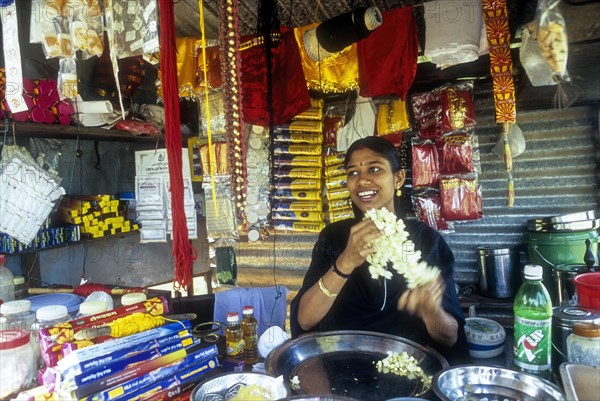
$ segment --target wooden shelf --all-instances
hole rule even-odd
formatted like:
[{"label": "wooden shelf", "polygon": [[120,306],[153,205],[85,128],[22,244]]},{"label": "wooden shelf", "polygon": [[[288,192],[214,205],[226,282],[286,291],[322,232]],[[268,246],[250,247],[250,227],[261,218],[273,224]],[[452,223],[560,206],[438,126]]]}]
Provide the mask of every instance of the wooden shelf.
[{"label": "wooden shelf", "polygon": [[[15,122],[9,121],[7,137],[12,136],[12,129],[14,123],[14,132],[16,137],[34,137],[64,139],[77,139],[78,131],[77,126],[66,126],[54,124],[44,124],[25,122]],[[79,127],[79,136],[80,140],[113,141],[120,142],[132,142],[155,143],[158,138],[154,136],[140,135],[137,136],[125,131],[95,127]],[[164,144],[164,135],[160,135],[158,141]],[[0,121],[0,129],[4,130],[4,123]]]}]

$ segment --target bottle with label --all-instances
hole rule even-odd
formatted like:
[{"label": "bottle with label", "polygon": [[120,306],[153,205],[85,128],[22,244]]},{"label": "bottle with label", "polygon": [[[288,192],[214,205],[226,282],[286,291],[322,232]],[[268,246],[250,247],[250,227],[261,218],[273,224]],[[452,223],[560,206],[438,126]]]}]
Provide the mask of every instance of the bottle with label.
[{"label": "bottle with label", "polygon": [[589,322],[578,322],[573,324],[573,333],[568,336],[567,341],[567,352],[568,362],[577,364],[595,366],[600,366],[600,325]]},{"label": "bottle with label", "polygon": [[244,306],[242,309],[243,318],[241,323],[243,333],[244,343],[244,362],[248,365],[253,365],[259,361],[258,344],[258,323],[254,315],[254,310],[253,306]]},{"label": "bottle with label", "polygon": [[0,254],[0,303],[12,301],[15,299],[14,288],[14,277],[12,273],[5,265],[5,256]]},{"label": "bottle with label", "polygon": [[227,356],[231,359],[238,360],[243,360],[244,354],[244,343],[243,334],[240,323],[239,313],[235,312],[229,312],[227,315],[227,326],[225,331]]},{"label": "bottle with label", "polygon": [[552,303],[548,292],[542,283],[543,269],[540,265],[526,265],[524,269],[525,281],[518,291],[514,301],[515,326],[514,331],[514,368],[523,372],[536,375],[547,380],[551,379],[551,341]]}]

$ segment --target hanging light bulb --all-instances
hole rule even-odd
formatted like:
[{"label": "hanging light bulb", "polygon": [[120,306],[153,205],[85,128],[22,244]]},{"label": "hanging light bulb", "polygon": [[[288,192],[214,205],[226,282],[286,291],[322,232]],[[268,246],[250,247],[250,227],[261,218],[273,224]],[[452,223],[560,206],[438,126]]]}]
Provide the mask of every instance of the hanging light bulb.
[{"label": "hanging light bulb", "polygon": [[303,38],[304,47],[308,54],[313,60],[318,62],[325,59],[342,50],[353,43],[365,38],[373,31],[382,24],[382,15],[380,11],[377,7],[372,7],[366,8],[362,7],[354,11],[342,14],[321,23],[315,28],[306,31]]}]

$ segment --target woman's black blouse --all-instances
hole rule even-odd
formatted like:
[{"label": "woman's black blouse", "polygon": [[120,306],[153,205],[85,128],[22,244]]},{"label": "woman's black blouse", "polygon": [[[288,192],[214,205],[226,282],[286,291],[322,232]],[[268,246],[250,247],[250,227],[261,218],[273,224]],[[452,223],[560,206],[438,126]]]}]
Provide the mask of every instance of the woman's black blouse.
[{"label": "woman's black blouse", "polygon": [[422,320],[408,313],[397,311],[397,300],[407,288],[404,277],[390,269],[394,277],[389,280],[371,278],[367,261],[352,272],[351,276],[341,290],[329,312],[318,325],[308,331],[303,331],[298,324],[298,307],[300,298],[311,287],[331,268],[332,264],[344,250],[349,239],[350,229],[359,220],[349,219],[328,225],[320,234],[313,250],[311,264],[306,274],[302,287],[291,303],[291,333],[294,338],[310,331],[355,330],[371,331],[390,334],[409,339],[423,345],[432,346],[446,358],[450,364],[470,363],[464,327],[464,316],[460,308],[453,278],[454,255],[441,235],[420,221],[405,221],[406,229],[417,250],[421,251],[422,259],[432,266],[437,266],[441,271],[446,287],[442,303],[443,308],[457,319],[459,324],[458,339],[455,345],[449,348],[441,346],[432,340]]}]

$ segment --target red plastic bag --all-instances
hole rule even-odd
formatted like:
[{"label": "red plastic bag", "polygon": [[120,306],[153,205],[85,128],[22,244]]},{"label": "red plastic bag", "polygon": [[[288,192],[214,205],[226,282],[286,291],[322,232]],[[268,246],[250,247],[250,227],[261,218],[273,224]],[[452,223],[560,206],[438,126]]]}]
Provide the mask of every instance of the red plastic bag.
[{"label": "red plastic bag", "polygon": [[473,142],[472,135],[467,132],[462,131],[445,135],[436,142],[438,146],[440,174],[458,174],[474,172],[473,155]]},{"label": "red plastic bag", "polygon": [[439,175],[438,151],[434,142],[430,140],[421,140],[414,138],[412,144],[412,161],[413,183],[413,188],[428,187],[437,187]]},{"label": "red plastic bag", "polygon": [[440,195],[442,203],[442,218],[449,221],[464,220],[474,220],[482,217],[482,205],[481,194],[478,188],[477,177],[470,177],[448,176],[440,178]]},{"label": "red plastic bag", "polygon": [[419,220],[425,223],[434,229],[442,231],[448,231],[452,229],[442,217],[441,208],[441,201],[439,191],[434,188],[425,188],[422,190],[418,190],[413,193],[413,205],[415,214]]}]

